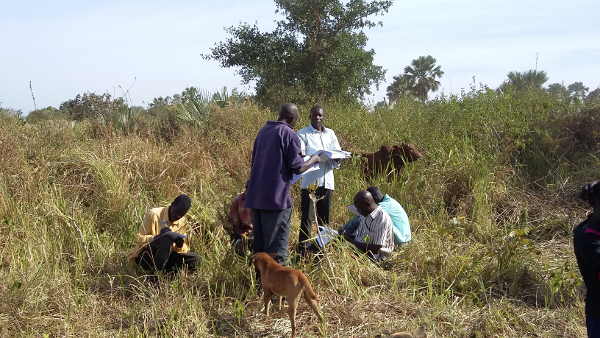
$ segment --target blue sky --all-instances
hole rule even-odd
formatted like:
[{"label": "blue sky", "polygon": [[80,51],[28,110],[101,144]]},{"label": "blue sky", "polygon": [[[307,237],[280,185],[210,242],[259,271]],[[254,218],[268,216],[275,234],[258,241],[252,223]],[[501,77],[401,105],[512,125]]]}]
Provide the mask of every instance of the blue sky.
[{"label": "blue sky", "polygon": [[[216,61],[208,61],[201,58],[214,44],[229,37],[223,28],[237,25],[241,22],[257,23],[262,31],[271,31],[282,16],[275,13],[275,4],[272,0],[174,1],[146,1],[132,0],[110,1],[14,1],[0,0],[0,107],[18,109],[26,113],[34,109],[29,86],[31,80],[38,108],[49,106],[57,106],[83,92],[108,93],[119,96],[128,88],[131,104],[145,106],[156,97],[173,95],[192,85],[213,92],[226,86],[252,92],[252,85],[243,86],[234,69],[222,69]],[[386,15],[374,18],[383,20],[383,26],[367,30],[368,46],[376,51],[374,63],[387,69],[386,81],[367,98],[374,102],[382,100],[393,76],[401,74],[405,66],[420,55],[432,55],[445,73],[440,81],[443,93],[458,93],[476,82],[495,88],[504,80],[509,71],[524,71],[537,68],[548,72],[550,83],[563,82],[567,85],[579,80],[592,90],[600,85],[600,1],[534,1],[526,0],[484,1],[436,0],[402,1],[396,0]]]}]

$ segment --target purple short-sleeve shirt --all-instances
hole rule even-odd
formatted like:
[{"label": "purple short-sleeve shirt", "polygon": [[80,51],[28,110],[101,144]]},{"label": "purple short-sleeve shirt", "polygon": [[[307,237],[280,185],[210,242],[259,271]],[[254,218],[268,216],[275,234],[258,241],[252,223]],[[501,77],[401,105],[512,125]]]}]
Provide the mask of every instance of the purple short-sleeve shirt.
[{"label": "purple short-sleeve shirt", "polygon": [[285,121],[267,121],[266,125],[261,128],[254,142],[250,178],[244,206],[250,208],[268,210],[285,210],[293,205],[289,191],[292,183],[293,173],[298,174],[304,163],[301,153],[300,141],[297,135]]}]

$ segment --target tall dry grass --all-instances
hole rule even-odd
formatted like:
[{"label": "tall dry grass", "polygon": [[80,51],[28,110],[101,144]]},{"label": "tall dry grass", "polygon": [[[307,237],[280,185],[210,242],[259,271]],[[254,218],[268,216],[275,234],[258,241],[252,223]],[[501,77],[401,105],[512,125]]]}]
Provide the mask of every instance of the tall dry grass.
[{"label": "tall dry grass", "polygon": [[[413,243],[397,250],[390,260],[378,266],[350,253],[341,244],[330,248],[333,271],[323,262],[309,261],[300,264],[320,298],[327,324],[318,324],[302,302],[298,316],[302,336],[369,337],[424,325],[433,337],[580,337],[585,335],[581,280],[572,254],[571,229],[584,218],[587,208],[573,199],[581,184],[598,177],[597,136],[593,131],[599,107],[563,102],[543,93],[513,93],[500,95],[480,87],[460,95],[443,97],[425,104],[406,99],[392,107],[369,111],[363,107],[333,103],[325,105],[327,126],[335,130],[345,150],[375,150],[382,145],[410,141],[426,156],[392,178],[379,177],[368,183],[360,173],[360,160],[356,157],[345,161],[337,173],[332,212],[333,226],[339,226],[351,217],[344,207],[351,204],[355,192],[374,184],[403,204],[412,222]],[[0,219],[3,225],[0,240],[0,336],[194,336],[245,337],[280,336],[290,332],[287,314],[278,311],[268,318],[262,314],[253,273],[245,260],[232,254],[227,231],[228,203],[243,187],[248,175],[254,137],[265,121],[277,116],[246,100],[222,107],[211,106],[209,117],[201,124],[152,124],[126,131],[96,133],[94,123],[55,123],[30,125],[3,110],[0,118]],[[123,256],[132,246],[143,212],[151,206],[166,205],[180,192],[192,196],[193,204],[189,216],[193,229],[190,234],[191,247],[204,258],[199,272],[192,275],[178,274],[151,286],[143,272],[130,266]],[[290,248],[294,248],[299,226],[299,212],[294,208]],[[301,107],[300,128],[308,124],[308,107]],[[295,205],[299,205],[299,186],[291,189]],[[75,227],[82,229],[86,252]]]}]

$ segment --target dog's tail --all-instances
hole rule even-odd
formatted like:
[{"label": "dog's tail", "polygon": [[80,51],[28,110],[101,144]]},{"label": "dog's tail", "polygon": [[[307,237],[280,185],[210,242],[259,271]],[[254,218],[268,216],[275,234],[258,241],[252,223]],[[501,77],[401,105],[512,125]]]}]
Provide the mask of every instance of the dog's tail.
[{"label": "dog's tail", "polygon": [[317,295],[313,290],[310,283],[306,277],[303,274],[299,276],[299,280],[302,285],[303,284],[305,297],[307,297],[313,300],[317,300]]}]

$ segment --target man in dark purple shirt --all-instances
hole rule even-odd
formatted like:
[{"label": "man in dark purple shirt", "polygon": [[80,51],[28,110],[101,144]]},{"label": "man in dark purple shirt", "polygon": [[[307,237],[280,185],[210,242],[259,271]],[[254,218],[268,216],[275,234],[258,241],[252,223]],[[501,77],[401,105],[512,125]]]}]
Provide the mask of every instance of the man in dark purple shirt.
[{"label": "man in dark purple shirt", "polygon": [[291,208],[293,204],[290,195],[293,174],[301,174],[320,161],[319,156],[315,155],[305,162],[301,155],[300,141],[293,128],[298,119],[298,109],[294,103],[286,103],[282,108],[277,121],[268,121],[259,132],[254,143],[250,177],[244,206],[253,209],[252,216],[252,221],[254,229],[254,253],[260,252],[277,253],[278,255],[275,259],[279,264],[284,265],[287,258],[287,252],[291,221]]}]

